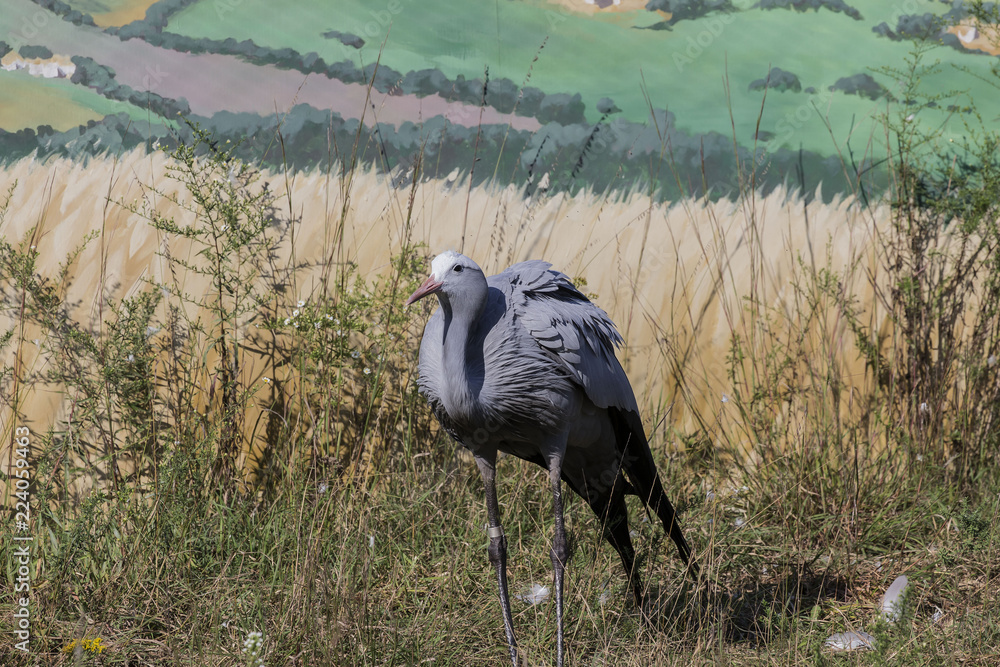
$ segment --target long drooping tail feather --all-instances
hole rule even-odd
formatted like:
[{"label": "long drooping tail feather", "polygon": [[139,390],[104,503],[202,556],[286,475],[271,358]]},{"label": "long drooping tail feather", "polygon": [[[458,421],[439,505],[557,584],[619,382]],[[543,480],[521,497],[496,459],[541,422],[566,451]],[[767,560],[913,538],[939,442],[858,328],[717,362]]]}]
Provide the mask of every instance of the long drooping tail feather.
[{"label": "long drooping tail feather", "polygon": [[622,468],[636,495],[660,518],[665,530],[677,547],[680,556],[695,577],[698,573],[698,566],[692,559],[690,547],[683,534],[677,518],[676,511],[666,495],[661,483],[639,416],[631,411],[611,407],[608,410],[615,432],[620,453],[622,457]]}]

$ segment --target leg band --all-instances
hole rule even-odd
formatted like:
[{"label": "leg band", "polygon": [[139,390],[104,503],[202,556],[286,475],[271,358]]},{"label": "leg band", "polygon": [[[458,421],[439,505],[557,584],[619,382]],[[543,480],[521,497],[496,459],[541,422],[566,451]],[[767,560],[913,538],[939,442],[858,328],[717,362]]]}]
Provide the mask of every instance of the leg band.
[{"label": "leg band", "polygon": [[505,536],[502,526],[492,526],[488,528],[488,536],[492,539],[503,537]]}]

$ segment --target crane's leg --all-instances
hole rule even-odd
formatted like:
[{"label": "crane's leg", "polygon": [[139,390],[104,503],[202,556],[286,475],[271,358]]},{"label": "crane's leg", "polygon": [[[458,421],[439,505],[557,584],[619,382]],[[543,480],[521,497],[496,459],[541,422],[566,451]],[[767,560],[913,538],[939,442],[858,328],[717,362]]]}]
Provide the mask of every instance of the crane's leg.
[{"label": "crane's leg", "polygon": [[550,465],[550,478],[553,494],[553,505],[555,520],[555,531],[551,558],[554,570],[554,584],[556,600],[557,632],[557,667],[563,667],[564,661],[563,602],[564,576],[565,566],[568,559],[569,552],[564,523],[563,506],[561,491],[561,463],[557,461]]},{"label": "crane's leg", "polygon": [[490,540],[488,550],[490,562],[496,569],[500,601],[507,640],[514,667],[518,667],[517,644],[514,633],[508,588],[506,563],[507,557],[507,541],[500,522],[500,515],[496,489],[496,481],[495,458],[491,460],[475,457],[484,482],[489,527],[488,532]]}]

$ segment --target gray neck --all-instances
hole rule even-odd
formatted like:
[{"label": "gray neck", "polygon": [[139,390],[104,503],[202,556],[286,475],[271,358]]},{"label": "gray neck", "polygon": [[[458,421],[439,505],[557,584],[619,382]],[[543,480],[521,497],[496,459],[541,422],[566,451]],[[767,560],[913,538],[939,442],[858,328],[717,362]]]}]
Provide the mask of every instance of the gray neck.
[{"label": "gray neck", "polygon": [[468,349],[470,337],[475,331],[475,325],[478,321],[485,304],[481,301],[472,308],[453,307],[447,298],[442,298],[441,303],[444,314],[444,337],[442,355],[444,390],[443,398],[452,418],[471,417],[475,409],[477,401],[470,385]]}]

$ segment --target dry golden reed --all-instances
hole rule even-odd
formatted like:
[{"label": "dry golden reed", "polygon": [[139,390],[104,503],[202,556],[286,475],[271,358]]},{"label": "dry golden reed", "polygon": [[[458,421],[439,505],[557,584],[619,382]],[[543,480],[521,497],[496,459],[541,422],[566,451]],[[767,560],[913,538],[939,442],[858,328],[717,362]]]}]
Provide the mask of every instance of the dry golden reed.
[{"label": "dry golden reed", "polygon": [[[888,208],[866,209],[846,198],[827,205],[816,199],[809,204],[783,190],[735,201],[686,200],[662,205],[636,193],[616,200],[587,192],[527,198],[515,187],[474,187],[454,178],[427,181],[416,186],[411,225],[407,226],[410,188],[394,188],[389,180],[372,172],[358,172],[347,184],[334,175],[311,172],[288,175],[264,174],[278,197],[279,214],[295,221],[276,261],[321,262],[330,256],[357,263],[361,277],[378,276],[407,239],[426,244],[428,255],[453,247],[476,259],[489,274],[522,259],[543,258],[570,276],[587,280],[585,289],[618,324],[628,343],[622,355],[640,404],[668,409],[667,424],[685,433],[725,417],[726,396],[733,393],[725,363],[733,334],[749,336],[763,314],[744,299],[752,293],[758,303],[793,317],[797,307],[796,275],[827,266],[841,273],[877,330],[884,318],[873,305],[871,279],[876,272],[875,239],[889,224]],[[21,161],[0,169],[0,188],[17,183],[2,233],[15,243],[35,228],[39,273],[54,278],[60,264],[90,234],[96,234],[69,270],[74,281],[67,294],[80,320],[100,330],[108,314],[108,303],[150,288],[144,281],[174,283],[195,296],[211,289],[205,275],[170,275],[170,265],[157,250],[183,256],[191,248],[165,236],[117,202],[141,202],[184,225],[194,222],[193,214],[149,188],[190,201],[181,185],[167,176],[168,156],[133,152],[116,159]],[[30,386],[21,410],[35,432],[67,420],[68,405],[57,387]],[[844,379],[864,377],[864,367],[843,324],[833,312],[814,323],[825,337],[835,335]],[[321,268],[301,273],[289,297],[290,304],[321,291]],[[19,347],[27,369],[46,363],[33,340],[41,333],[27,330]],[[245,380],[256,381],[269,372],[261,363],[241,368]],[[2,327],[15,325],[17,313],[4,312]],[[4,352],[4,363],[11,363],[18,338]],[[338,239],[341,211],[345,209],[342,246]],[[4,423],[10,423],[10,408],[4,405]]]}]

